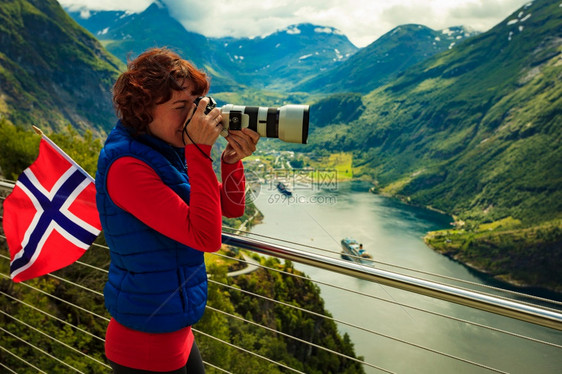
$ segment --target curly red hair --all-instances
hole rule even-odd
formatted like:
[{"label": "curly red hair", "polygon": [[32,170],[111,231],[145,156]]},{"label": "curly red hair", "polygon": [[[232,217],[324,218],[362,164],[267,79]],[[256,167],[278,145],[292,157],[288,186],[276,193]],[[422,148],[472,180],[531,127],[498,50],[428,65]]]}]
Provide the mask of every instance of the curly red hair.
[{"label": "curly red hair", "polygon": [[113,88],[113,102],[117,115],[124,125],[134,129],[137,134],[147,132],[148,125],[153,119],[152,113],[156,105],[163,103],[171,99],[172,95],[172,90],[181,91],[186,79],[190,81],[193,87],[193,93],[198,96],[204,95],[208,92],[209,86],[208,76],[189,62],[183,59],[176,53],[166,48],[153,48],[144,52],[128,63],[127,70],[119,76]]}]

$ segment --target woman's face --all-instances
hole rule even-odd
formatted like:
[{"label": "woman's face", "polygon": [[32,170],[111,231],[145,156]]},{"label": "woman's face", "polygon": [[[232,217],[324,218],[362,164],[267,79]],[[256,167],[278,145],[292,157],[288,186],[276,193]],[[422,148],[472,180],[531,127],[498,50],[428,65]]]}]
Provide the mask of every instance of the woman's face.
[{"label": "woman's face", "polygon": [[177,91],[173,90],[171,99],[166,102],[156,105],[153,111],[153,120],[148,126],[150,134],[176,147],[184,147],[182,130],[184,123],[194,107],[193,103],[197,96],[193,94],[191,82],[187,82],[181,87],[185,88],[181,91]]}]

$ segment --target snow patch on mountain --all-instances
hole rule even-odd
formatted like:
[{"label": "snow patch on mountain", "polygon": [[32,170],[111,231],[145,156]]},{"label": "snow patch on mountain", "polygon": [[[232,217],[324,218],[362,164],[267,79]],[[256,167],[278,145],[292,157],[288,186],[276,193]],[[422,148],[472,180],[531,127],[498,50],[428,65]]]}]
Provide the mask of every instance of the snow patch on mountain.
[{"label": "snow patch on mountain", "polygon": [[334,28],[330,27],[316,27],[314,30],[314,32],[318,33],[335,34],[339,35],[343,35],[340,31]]},{"label": "snow patch on mountain", "polygon": [[299,26],[291,26],[281,31],[285,31],[288,34],[294,35],[302,33],[301,32],[301,30],[297,27]]},{"label": "snow patch on mountain", "polygon": [[[525,11],[520,11],[518,14],[516,19],[512,19],[507,22],[507,26],[512,26],[518,24],[519,24],[516,30],[520,33],[524,31],[524,26],[520,24],[528,20],[532,15],[532,13],[525,15]],[[512,41],[514,34],[515,36],[515,30],[510,30],[508,36],[508,41]],[[530,3],[525,6],[525,9],[532,4]]]},{"label": "snow patch on mountain", "polygon": [[334,51],[336,55],[337,59],[342,59],[344,57],[340,51],[336,48],[335,50],[334,48]]},{"label": "snow patch on mountain", "polygon": [[167,7],[162,1],[158,0],[154,0],[153,3],[153,5],[155,5],[160,9],[167,9]]}]

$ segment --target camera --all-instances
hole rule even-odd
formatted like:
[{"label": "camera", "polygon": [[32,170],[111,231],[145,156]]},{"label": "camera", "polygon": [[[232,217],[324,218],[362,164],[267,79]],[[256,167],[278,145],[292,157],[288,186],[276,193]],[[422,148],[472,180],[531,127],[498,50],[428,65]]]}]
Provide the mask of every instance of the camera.
[{"label": "camera", "polygon": [[[220,108],[222,118],[222,124],[224,129],[221,133],[222,136],[228,136],[228,130],[240,130],[243,128],[249,128],[259,133],[261,137],[277,138],[286,142],[306,144],[308,135],[309,121],[309,105],[286,105],[279,107],[265,107],[245,106],[228,104]],[[216,107],[217,103],[212,97],[208,97],[209,101],[205,109],[206,114]],[[195,104],[198,105],[200,100],[204,97],[200,97],[195,100]]]}]

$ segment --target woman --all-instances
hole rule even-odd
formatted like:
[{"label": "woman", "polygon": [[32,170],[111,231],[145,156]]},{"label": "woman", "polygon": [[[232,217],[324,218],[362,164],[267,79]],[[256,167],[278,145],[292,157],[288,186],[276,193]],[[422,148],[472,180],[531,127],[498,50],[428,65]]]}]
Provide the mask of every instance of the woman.
[{"label": "woman", "polygon": [[128,68],[118,79],[114,87],[113,99],[119,121],[108,137],[100,154],[96,176],[97,204],[105,237],[111,253],[111,262],[104,292],[106,306],[112,317],[106,333],[106,355],[115,373],[145,373],[152,372],[193,373],[205,372],[190,326],[201,318],[207,301],[207,281],[203,253],[216,251],[220,248],[222,215],[230,217],[242,216],[244,209],[244,174],[241,160],[255,151],[260,135],[249,129],[229,132],[226,148],[221,157],[221,172],[224,183],[219,183],[213,170],[210,152],[222,129],[220,110],[216,108],[205,114],[206,97],[196,106],[193,100],[208,93],[209,86],[206,75],[168,49],[150,49],[129,63]]}]

